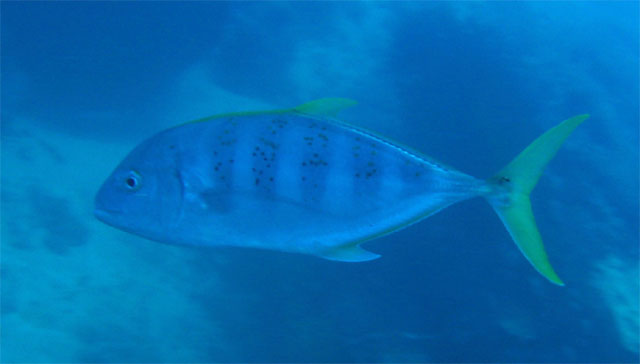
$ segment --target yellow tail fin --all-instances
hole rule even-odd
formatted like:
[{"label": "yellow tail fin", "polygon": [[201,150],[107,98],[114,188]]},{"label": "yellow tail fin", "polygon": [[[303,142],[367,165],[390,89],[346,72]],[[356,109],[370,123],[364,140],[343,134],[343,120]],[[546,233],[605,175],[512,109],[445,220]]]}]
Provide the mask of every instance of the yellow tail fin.
[{"label": "yellow tail fin", "polygon": [[533,216],[529,195],[537,183],[545,167],[554,156],[564,141],[589,115],[585,114],[574,117],[564,121],[539,137],[498,173],[488,180],[490,184],[494,186],[492,194],[487,195],[487,199],[502,221],[517,246],[538,272],[555,284],[564,285],[550,264]]}]

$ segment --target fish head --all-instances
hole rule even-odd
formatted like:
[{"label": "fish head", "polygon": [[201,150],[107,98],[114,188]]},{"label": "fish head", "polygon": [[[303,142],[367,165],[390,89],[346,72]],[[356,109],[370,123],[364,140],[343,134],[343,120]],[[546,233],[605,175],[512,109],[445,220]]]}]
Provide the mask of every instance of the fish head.
[{"label": "fish head", "polygon": [[154,137],[135,148],[115,169],[105,181],[95,196],[94,214],[97,219],[116,228],[150,239],[163,242],[171,242],[171,232],[179,214],[182,201],[182,187],[176,151],[176,147],[160,137]]}]

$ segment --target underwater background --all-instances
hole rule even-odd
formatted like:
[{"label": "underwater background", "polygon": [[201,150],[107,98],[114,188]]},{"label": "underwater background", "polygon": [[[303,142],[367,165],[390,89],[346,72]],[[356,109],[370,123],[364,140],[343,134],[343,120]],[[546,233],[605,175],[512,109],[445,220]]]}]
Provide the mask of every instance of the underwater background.
[{"label": "underwater background", "polygon": [[[639,362],[639,139],[639,4],[620,2],[1,2],[1,362],[85,362]],[[92,215],[94,193],[120,160],[142,139],[181,122],[223,112],[292,107],[310,100],[330,96],[354,98],[360,104],[341,113],[341,119],[391,138],[474,176],[489,177],[544,131],[571,116],[587,112],[592,115],[568,140],[548,168],[531,196],[534,212],[552,264],[567,286],[558,288],[538,274],[520,253],[491,209],[481,198],[463,202],[409,228],[364,245],[383,257],[366,263],[339,263],[308,256],[247,249],[195,249],[153,243],[99,223]]]}]

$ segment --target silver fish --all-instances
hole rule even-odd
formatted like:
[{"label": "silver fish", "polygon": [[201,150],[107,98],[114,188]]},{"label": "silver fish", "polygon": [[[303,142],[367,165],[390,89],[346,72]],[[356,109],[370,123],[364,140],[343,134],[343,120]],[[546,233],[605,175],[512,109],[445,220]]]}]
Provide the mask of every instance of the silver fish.
[{"label": "silver fish", "polygon": [[486,180],[477,179],[366,130],[338,121],[334,116],[341,110],[356,103],[349,99],[327,98],[310,102],[292,109],[219,115],[190,122],[158,133],[136,147],[117,167],[104,183],[95,198],[95,216],[107,224],[155,241],[181,245],[251,247],[314,255],[333,260],[355,262],[372,260],[380,256],[359,247],[362,242],[396,231],[425,218],[454,203],[477,196],[484,197],[496,211],[519,248],[536,269],[554,284],[563,284],[550,265],[532,215],[529,196],[544,168],[566,138],[588,115],[577,116],[563,122],[540,137],[495,176]]}]

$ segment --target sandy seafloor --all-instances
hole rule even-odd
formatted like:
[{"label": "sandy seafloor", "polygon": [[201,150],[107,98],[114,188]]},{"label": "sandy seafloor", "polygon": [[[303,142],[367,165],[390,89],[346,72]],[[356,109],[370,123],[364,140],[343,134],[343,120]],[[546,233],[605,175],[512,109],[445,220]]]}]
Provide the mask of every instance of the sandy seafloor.
[{"label": "sandy seafloor", "polygon": [[[1,279],[0,361],[10,363],[187,362],[639,362],[638,181],[638,2],[598,2],[274,3],[201,2],[187,3],[1,2]],[[590,113],[592,117],[571,136],[544,174],[532,197],[534,211],[552,263],[567,286],[550,285],[528,265],[488,206],[479,199],[458,204],[410,228],[365,245],[383,258],[357,264],[329,262],[313,257],[247,249],[194,249],[154,243],[103,225],[92,216],[94,193],[118,162],[141,140],[164,128],[191,119],[222,112],[287,107],[327,95],[357,98],[359,105],[343,112],[343,119],[399,141],[477,177],[489,177],[540,133],[573,114]]]}]

